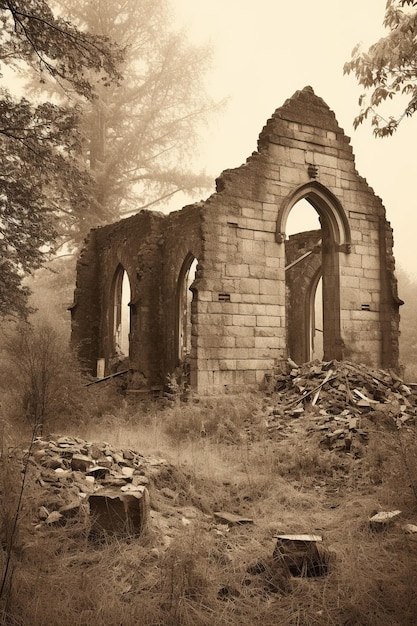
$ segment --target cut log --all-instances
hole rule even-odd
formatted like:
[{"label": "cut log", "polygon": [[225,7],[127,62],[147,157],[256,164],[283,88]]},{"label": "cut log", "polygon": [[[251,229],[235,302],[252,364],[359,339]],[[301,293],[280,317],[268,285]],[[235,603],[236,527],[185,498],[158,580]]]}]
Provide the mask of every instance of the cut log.
[{"label": "cut log", "polygon": [[305,576],[310,577],[321,576],[327,573],[328,569],[330,556],[328,551],[319,544],[322,542],[322,536],[302,534],[300,535],[279,535],[274,537],[277,541],[273,556],[274,560],[284,565],[293,576]]}]

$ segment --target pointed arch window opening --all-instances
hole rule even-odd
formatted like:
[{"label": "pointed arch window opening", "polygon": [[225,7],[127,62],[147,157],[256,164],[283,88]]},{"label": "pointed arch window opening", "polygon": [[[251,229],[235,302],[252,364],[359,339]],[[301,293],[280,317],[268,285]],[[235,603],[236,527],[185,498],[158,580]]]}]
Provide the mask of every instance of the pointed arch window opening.
[{"label": "pointed arch window opening", "polygon": [[181,364],[190,359],[192,344],[192,313],[191,309],[194,293],[191,287],[195,280],[196,273],[198,262],[197,258],[191,256],[185,262],[179,278],[178,293],[179,293],[178,304],[178,359]]},{"label": "pointed arch window opening", "polygon": [[291,235],[316,230],[321,229],[321,226],[318,213],[314,206],[307,200],[309,199],[305,197],[295,202],[290,211],[286,223],[286,227],[285,231],[286,239],[287,241]]},{"label": "pointed arch window opening", "polygon": [[[299,357],[308,360],[315,358],[328,360],[342,358],[342,349],[340,311],[340,300],[339,251],[350,252],[350,232],[343,209],[340,204],[324,187],[314,184],[312,188],[306,186],[295,191],[285,202],[280,212],[277,227],[277,242],[286,242],[289,235],[317,230],[317,217],[321,233],[319,273],[312,278],[299,302],[305,299],[304,318],[302,324],[304,332],[288,319],[289,345],[298,345]],[[293,332],[302,332],[304,348],[290,338]],[[310,254],[304,250],[299,259],[289,265],[288,269],[307,258]]]},{"label": "pointed arch window opening", "polygon": [[117,356],[122,357],[129,357],[129,353],[131,317],[130,303],[131,301],[131,290],[129,278],[127,273],[122,266],[119,266],[116,274],[114,291],[113,312],[113,335],[114,351]]}]

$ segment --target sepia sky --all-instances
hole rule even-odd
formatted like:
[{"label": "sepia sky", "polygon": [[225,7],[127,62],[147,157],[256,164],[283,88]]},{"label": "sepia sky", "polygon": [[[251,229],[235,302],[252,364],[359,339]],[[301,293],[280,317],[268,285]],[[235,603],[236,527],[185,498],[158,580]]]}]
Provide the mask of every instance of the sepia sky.
[{"label": "sepia sky", "polygon": [[[256,148],[257,138],[264,124],[274,111],[297,90],[310,85],[335,113],[339,124],[351,139],[358,171],[382,199],[387,211],[387,217],[394,229],[395,253],[398,264],[417,280],[417,202],[414,189],[417,178],[417,117],[403,120],[395,136],[383,139],[374,139],[369,123],[354,131],[352,121],[358,110],[358,98],[361,92],[354,77],[343,75],[343,63],[348,60],[355,45],[361,41],[366,47],[384,35],[383,20],[386,0],[294,0],[173,0],[177,26],[183,26],[193,43],[211,43],[214,49],[213,68],[209,77],[208,91],[218,100],[228,97],[226,108],[212,120],[196,155],[196,164],[215,178],[222,170],[240,166]],[[386,115],[402,113],[404,104],[394,102]]]}]

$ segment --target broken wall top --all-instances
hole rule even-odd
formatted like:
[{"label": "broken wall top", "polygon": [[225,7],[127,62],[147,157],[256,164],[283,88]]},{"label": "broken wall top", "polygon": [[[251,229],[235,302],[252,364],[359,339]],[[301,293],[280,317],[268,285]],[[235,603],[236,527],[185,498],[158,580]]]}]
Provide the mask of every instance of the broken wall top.
[{"label": "broken wall top", "polygon": [[[350,139],[339,125],[335,115],[323,99],[316,95],[312,87],[308,86],[297,92],[275,111],[260,133],[257,144],[258,148],[240,167],[223,171],[216,181],[216,191],[232,197],[241,198],[261,199],[270,193],[270,187],[263,185],[262,176],[268,167],[282,166],[305,171],[305,178],[300,183],[315,179],[320,182],[320,169],[328,167],[334,171],[343,170],[347,173],[347,180],[354,180],[361,192],[374,196],[376,202],[370,202],[370,210],[379,213],[382,207],[382,203],[364,178],[359,175],[355,167],[355,161]],[[326,187],[336,189],[342,186],[339,180],[333,184],[323,183]],[[293,148],[305,150],[303,158],[293,152]],[[283,177],[277,176],[288,188],[287,180]],[[313,168],[307,175],[308,165]],[[295,177],[293,187],[298,186]],[[266,178],[273,177],[267,172]]]},{"label": "broken wall top", "polygon": [[[349,138],[344,136],[344,131],[339,126],[334,113],[324,101],[324,100],[316,95],[311,87],[307,86],[302,90],[297,92],[290,98],[285,101],[284,105],[277,109],[261,131],[258,142],[258,148],[261,152],[267,141],[274,141],[283,131],[288,136],[288,122],[314,127],[314,134],[320,134],[321,129],[323,138],[327,138],[327,131],[344,137],[345,143],[349,143]],[[317,138],[313,141],[317,146]]]}]

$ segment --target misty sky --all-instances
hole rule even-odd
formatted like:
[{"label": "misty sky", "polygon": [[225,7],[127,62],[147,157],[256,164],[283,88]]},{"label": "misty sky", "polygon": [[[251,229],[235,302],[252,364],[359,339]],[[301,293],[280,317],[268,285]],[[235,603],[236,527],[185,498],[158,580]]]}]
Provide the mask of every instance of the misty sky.
[{"label": "misty sky", "polygon": [[[215,177],[224,169],[240,166],[256,148],[256,141],[265,122],[278,107],[297,90],[309,85],[333,110],[340,125],[351,140],[358,170],[382,199],[387,211],[387,217],[394,229],[395,253],[398,264],[417,279],[417,263],[414,257],[417,229],[417,201],[414,193],[417,159],[417,118],[404,119],[394,138],[374,139],[369,123],[353,131],[352,121],[358,110],[358,98],[361,92],[353,76],[343,76],[343,65],[349,58],[356,43],[371,44],[385,33],[382,24],[386,0],[314,0],[298,0],[294,2],[275,0],[172,0],[178,24],[185,27],[192,41],[199,43],[211,42],[215,52],[209,87],[211,94],[218,99],[230,97],[225,110],[211,122],[196,159],[197,164]],[[393,103],[391,114],[403,113],[402,103]]]}]

